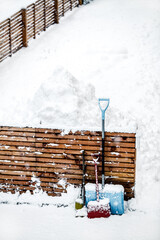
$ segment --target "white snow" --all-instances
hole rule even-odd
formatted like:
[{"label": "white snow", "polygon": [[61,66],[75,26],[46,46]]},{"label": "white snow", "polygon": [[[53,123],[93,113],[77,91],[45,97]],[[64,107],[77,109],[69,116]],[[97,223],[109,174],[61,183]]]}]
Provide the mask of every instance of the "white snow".
[{"label": "white snow", "polygon": [[48,144],[46,145],[48,146],[59,146],[59,144],[50,143]]},{"label": "white snow", "polygon": [[[68,195],[69,207],[61,208],[54,206],[43,207],[28,205],[16,205],[11,203],[14,196],[10,195],[11,200],[10,205],[0,205],[0,220],[1,232],[0,239],[6,240],[11,238],[16,240],[23,239],[33,239],[37,240],[54,238],[58,240],[65,239],[71,240],[75,239],[100,239],[108,237],[112,240],[119,238],[123,239],[160,240],[159,226],[160,222],[160,129],[159,121],[160,111],[160,14],[160,0],[94,0],[90,4],[75,9],[60,20],[60,24],[54,25],[36,39],[29,43],[29,47],[21,50],[0,64],[0,125],[60,128],[65,129],[64,135],[71,129],[75,131],[83,129],[101,130],[101,113],[98,106],[98,97],[105,97],[110,98],[110,104],[106,114],[106,131],[136,132],[138,140],[137,145],[136,168],[136,198],[127,203],[124,216],[112,216],[107,219],[98,219],[90,220],[86,218],[75,218],[74,206],[71,200],[75,198]],[[0,21],[9,16],[23,6],[28,5],[28,1],[8,0],[4,1],[0,0]],[[34,197],[37,204],[42,202],[41,198]],[[8,195],[4,193],[3,198],[4,203]]]},{"label": "white snow", "polygon": [[[96,187],[96,184],[89,183],[88,182],[85,186],[86,191],[95,191]],[[100,190],[101,188],[101,184],[98,184],[99,188]]]},{"label": "white snow", "polygon": [[0,0],[0,22],[1,22],[6,19],[11,17],[14,14],[20,10],[20,9],[25,8],[29,5],[37,1],[35,0],[4,0],[6,1]]},{"label": "white snow", "polygon": [[98,207],[102,205],[106,206],[107,205],[109,204],[109,199],[107,198],[103,199],[102,199],[98,201],[89,201],[88,205],[91,207],[95,207],[98,206]]},{"label": "white snow", "polygon": [[115,184],[117,185],[109,184],[105,184],[103,191],[105,192],[106,191],[110,193],[113,193],[124,192],[124,187],[121,185]]},{"label": "white snow", "polygon": [[83,199],[81,198],[77,198],[76,201],[76,203],[83,204]]}]

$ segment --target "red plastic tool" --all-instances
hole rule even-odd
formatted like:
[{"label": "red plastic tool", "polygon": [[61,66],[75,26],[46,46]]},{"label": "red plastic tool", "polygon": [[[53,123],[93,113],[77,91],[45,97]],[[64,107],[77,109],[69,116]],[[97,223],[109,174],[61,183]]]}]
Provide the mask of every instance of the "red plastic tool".
[{"label": "red plastic tool", "polygon": [[99,218],[104,217],[106,218],[110,216],[111,214],[110,210],[109,199],[99,199],[99,188],[98,179],[97,166],[99,158],[99,153],[93,155],[93,160],[95,165],[95,169],[96,185],[96,189],[97,201],[90,201],[87,206],[87,214],[88,218]]}]

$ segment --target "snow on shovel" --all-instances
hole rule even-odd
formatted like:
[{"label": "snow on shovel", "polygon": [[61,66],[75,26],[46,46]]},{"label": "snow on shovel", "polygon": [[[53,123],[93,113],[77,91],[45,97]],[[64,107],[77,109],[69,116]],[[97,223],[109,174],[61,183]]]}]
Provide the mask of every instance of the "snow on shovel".
[{"label": "snow on shovel", "polygon": [[99,106],[102,113],[102,191],[104,188],[105,183],[104,168],[104,151],[105,135],[105,113],[109,105],[110,99],[100,98],[99,97],[98,102]]},{"label": "snow on shovel", "polygon": [[111,215],[110,210],[109,200],[108,198],[102,199],[100,201],[99,196],[99,188],[98,179],[97,166],[100,155],[99,153],[97,154],[93,154],[93,159],[95,166],[95,171],[96,185],[96,189],[97,201],[92,201],[88,202],[87,209],[87,214],[88,218],[99,218],[103,217],[106,218],[110,216]]}]

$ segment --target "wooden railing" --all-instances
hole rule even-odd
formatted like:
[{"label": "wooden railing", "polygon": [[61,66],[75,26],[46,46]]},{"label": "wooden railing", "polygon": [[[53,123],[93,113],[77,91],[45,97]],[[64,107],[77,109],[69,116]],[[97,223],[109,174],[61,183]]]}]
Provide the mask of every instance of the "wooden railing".
[{"label": "wooden railing", "polygon": [[59,19],[64,16],[66,12],[82,4],[81,0],[37,0],[34,4],[28,5],[26,9],[22,9],[4,21],[0,23],[0,63],[6,58],[16,52],[23,47],[27,47],[29,40],[36,37],[36,35],[45,30],[50,26],[56,23],[59,23]]},{"label": "wooden railing", "polygon": [[[91,154],[101,152],[101,132],[79,131],[73,133],[63,134],[63,131],[59,130],[31,128],[0,127],[0,191],[6,192],[10,191],[14,193],[17,191],[21,193],[25,192],[28,190],[32,192],[37,188],[47,192],[48,195],[56,196],[66,191],[66,186],[69,184],[80,185],[82,181],[82,151],[85,150],[86,174],[86,182],[95,182],[94,167]],[[122,184],[125,189],[125,200],[134,197],[135,173],[136,150],[135,147],[135,133],[113,133],[105,132],[105,183]],[[98,169],[99,181],[101,181],[101,164],[99,164]],[[67,185],[63,186],[60,181],[64,181]]]}]

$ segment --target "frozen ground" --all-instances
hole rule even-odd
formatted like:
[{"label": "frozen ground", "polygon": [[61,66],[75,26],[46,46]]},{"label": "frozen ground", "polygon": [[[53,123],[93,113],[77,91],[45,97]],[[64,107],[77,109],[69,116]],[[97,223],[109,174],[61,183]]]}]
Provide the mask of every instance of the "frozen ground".
[{"label": "frozen ground", "polygon": [[[16,219],[20,226],[14,222],[17,228],[22,228],[23,239],[33,231],[34,239],[47,239],[44,235],[48,234],[48,240],[55,231],[61,240],[65,236],[68,240],[77,238],[81,239],[85,235],[87,240],[90,233],[94,240],[99,234],[100,238],[107,235],[112,239],[129,239],[160,240],[159,228],[160,222],[160,133],[159,120],[160,112],[160,0],[95,0],[89,4],[76,9],[68,14],[61,20],[59,25],[55,25],[40,35],[37,40],[30,41],[29,47],[20,51],[0,64],[0,125],[17,126],[31,126],[70,129],[92,129],[96,130],[101,128],[101,117],[97,102],[97,97],[110,97],[111,102],[106,115],[106,130],[111,131],[137,132],[136,196],[129,208],[137,211],[127,211],[125,215],[121,217],[113,216],[109,219],[103,220],[74,219],[73,205],[68,208],[56,208],[52,206],[43,208],[31,206],[1,205],[1,212],[5,213],[11,227],[13,223],[12,216]],[[1,226],[5,225],[1,214]],[[0,6],[8,1],[0,1]],[[31,224],[33,218],[36,227]],[[56,214],[49,214],[52,210]],[[73,232],[69,231],[72,226]],[[78,232],[79,228],[84,230]],[[27,226],[32,230],[28,231]],[[68,236],[66,232],[68,227]]]},{"label": "frozen ground", "polygon": [[[107,238],[114,240],[120,239],[121,240],[133,240],[137,239],[144,240],[159,240],[160,232],[159,224],[160,216],[160,212],[152,211],[148,209],[135,209],[134,202],[135,201],[125,202],[125,214],[121,216],[113,215],[106,219],[88,219],[87,217],[81,218],[75,218],[74,202],[77,196],[78,191],[72,187],[68,187],[68,192],[61,197],[53,198],[41,193],[33,195],[32,196],[28,193],[24,195],[18,196],[18,194],[14,195],[0,193],[0,201],[3,202],[7,200],[9,204],[0,204],[0,224],[1,228],[0,235],[0,240],[10,240],[12,235],[12,240],[20,240],[22,239],[27,240],[31,239],[38,240],[49,240],[53,238],[60,240],[64,239],[69,240],[83,240],[91,239],[93,240]],[[27,202],[31,205],[21,203]],[[49,205],[43,205],[43,203],[48,203]],[[15,205],[18,201],[19,205]]]},{"label": "frozen ground", "polygon": [[81,240],[85,240],[90,239],[95,240],[99,239],[124,240],[132,240],[136,239],[145,240],[159,240],[160,233],[158,221],[157,216],[153,215],[148,215],[143,212],[128,212],[122,216],[112,216],[107,219],[97,219],[79,218],[75,218],[75,212],[72,206],[68,207],[64,207],[58,208],[54,206],[48,206],[42,207],[26,205],[0,205],[0,221],[1,225],[0,238],[2,240],[22,240],[20,239],[27,240],[31,239],[38,240],[48,240],[52,239],[61,240],[67,239],[68,240],[75,240],[73,239]]}]

